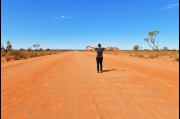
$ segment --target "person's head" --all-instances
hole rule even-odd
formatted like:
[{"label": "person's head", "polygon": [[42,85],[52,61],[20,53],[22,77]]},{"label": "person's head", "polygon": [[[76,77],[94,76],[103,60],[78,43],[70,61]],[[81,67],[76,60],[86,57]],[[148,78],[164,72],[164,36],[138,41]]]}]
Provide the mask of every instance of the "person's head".
[{"label": "person's head", "polygon": [[98,47],[101,47],[101,44],[98,44]]}]

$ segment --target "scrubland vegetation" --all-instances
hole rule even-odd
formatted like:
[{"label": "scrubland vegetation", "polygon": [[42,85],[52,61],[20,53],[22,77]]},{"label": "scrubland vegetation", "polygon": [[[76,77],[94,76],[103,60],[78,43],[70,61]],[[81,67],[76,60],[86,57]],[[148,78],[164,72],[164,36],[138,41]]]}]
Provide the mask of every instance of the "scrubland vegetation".
[{"label": "scrubland vegetation", "polygon": [[[161,50],[157,51],[149,50],[106,50],[105,49],[104,54],[115,55],[121,55],[123,54],[133,57],[148,59],[154,59],[162,57],[164,57],[172,59],[172,61],[176,61],[179,62],[179,50]],[[96,52],[94,51],[89,51],[92,52]]]},{"label": "scrubland vegetation", "polygon": [[[171,49],[168,49],[168,47],[163,47],[163,49],[153,50],[146,49],[142,50],[142,49],[140,50],[138,49],[142,47],[137,46],[139,45],[134,45],[132,49],[133,50],[120,50],[120,49],[116,47],[112,47],[109,49],[104,51],[104,54],[116,55],[127,54],[129,56],[141,58],[148,59],[154,59],[160,57],[165,57],[170,58],[173,60],[171,61],[175,61],[179,62],[179,50],[173,49],[169,50]],[[88,50],[90,52],[95,52],[93,53],[97,52],[93,50]]]},{"label": "scrubland vegetation", "polygon": [[152,59],[160,57],[165,57],[172,58],[173,61],[179,61],[179,51],[177,50],[178,51],[173,50],[169,50],[165,51],[166,50],[160,51],[145,50],[141,50],[137,51],[119,51],[119,52],[128,54],[130,56],[135,57],[148,59]]},{"label": "scrubland vegetation", "polygon": [[18,50],[14,50],[13,51],[12,46],[10,41],[7,41],[7,44],[5,48],[3,43],[2,45],[1,43],[1,61],[5,61],[18,60],[32,58],[46,55],[50,55],[60,53],[67,51],[71,51],[67,49],[68,50],[57,50],[49,49],[49,48],[47,49],[39,48],[40,46],[39,44],[35,44],[33,45],[34,49],[32,51],[32,47],[30,47],[27,49],[21,48]]},{"label": "scrubland vegetation", "polygon": [[69,51],[67,50],[49,50],[51,49],[45,50],[24,50],[20,49],[22,50],[16,50],[6,51],[8,52],[1,51],[1,59],[2,61],[2,57],[5,61],[18,60],[32,58],[46,55],[50,55],[64,52]]}]

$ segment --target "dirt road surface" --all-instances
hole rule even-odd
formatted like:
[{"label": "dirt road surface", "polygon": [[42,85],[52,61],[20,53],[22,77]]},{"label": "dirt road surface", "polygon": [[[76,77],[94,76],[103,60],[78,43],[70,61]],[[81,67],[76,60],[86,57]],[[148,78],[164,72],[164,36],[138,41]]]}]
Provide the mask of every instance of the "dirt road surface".
[{"label": "dirt road surface", "polygon": [[104,55],[103,65],[104,73],[97,73],[96,68],[95,53],[74,51],[48,56],[44,56],[27,60],[7,62],[3,62],[1,68],[1,118],[4,119],[178,119],[179,107],[178,99],[179,99],[178,91],[179,85],[178,86],[179,78],[179,62],[168,61],[161,59],[146,59],[134,58],[121,55]]}]

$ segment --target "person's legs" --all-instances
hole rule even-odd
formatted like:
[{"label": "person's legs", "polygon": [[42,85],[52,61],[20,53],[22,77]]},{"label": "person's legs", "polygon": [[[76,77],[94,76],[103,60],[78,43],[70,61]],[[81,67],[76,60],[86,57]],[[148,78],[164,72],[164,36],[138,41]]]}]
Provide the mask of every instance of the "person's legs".
[{"label": "person's legs", "polygon": [[103,64],[103,58],[101,58],[99,62],[100,64],[100,71],[102,72],[103,67],[102,62]]},{"label": "person's legs", "polygon": [[100,59],[96,58],[97,68],[97,72],[99,72],[99,60]]}]

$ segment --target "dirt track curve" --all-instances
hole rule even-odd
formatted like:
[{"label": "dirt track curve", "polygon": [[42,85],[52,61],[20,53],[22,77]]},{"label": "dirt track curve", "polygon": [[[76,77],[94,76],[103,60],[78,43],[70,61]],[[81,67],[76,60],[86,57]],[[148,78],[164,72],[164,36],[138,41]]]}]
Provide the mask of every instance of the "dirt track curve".
[{"label": "dirt track curve", "polygon": [[1,70],[1,118],[4,119],[178,119],[179,113],[178,104],[178,98],[179,67],[177,62],[166,63],[156,62],[149,59],[139,59],[127,57],[119,55],[104,55],[103,67],[104,71],[103,73],[97,73],[96,70],[95,53],[73,51],[75,52],[70,52],[62,53],[50,56],[44,56],[37,58],[30,59],[22,61],[16,61],[9,63],[2,63]]}]

